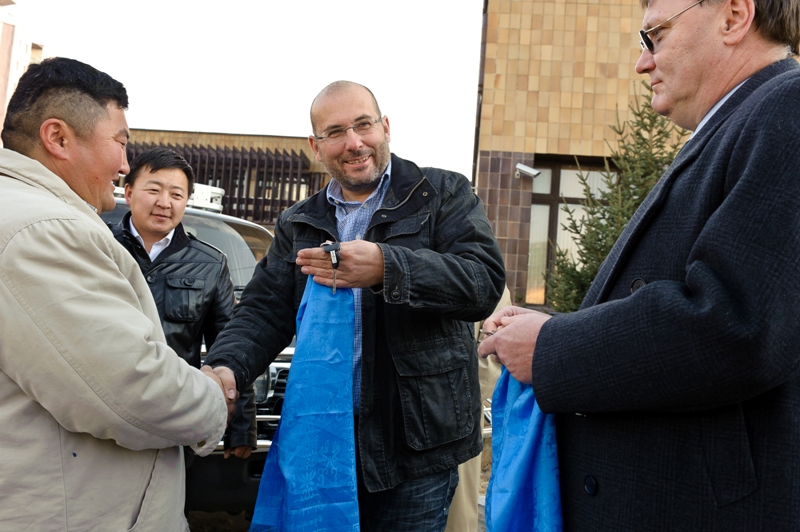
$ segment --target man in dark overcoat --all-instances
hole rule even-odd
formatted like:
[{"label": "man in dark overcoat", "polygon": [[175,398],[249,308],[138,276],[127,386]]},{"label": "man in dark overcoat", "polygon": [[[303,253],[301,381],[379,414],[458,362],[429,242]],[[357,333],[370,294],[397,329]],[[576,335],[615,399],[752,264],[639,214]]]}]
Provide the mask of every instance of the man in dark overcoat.
[{"label": "man in dark overcoat", "polygon": [[653,90],[652,108],[694,133],[629,224],[604,263],[578,312],[552,317],[513,306],[490,317],[484,327],[498,332],[480,345],[481,355],[494,352],[519,380],[531,383],[543,412],[557,413],[557,433],[564,522],[567,530],[800,530],[800,69],[795,59],[800,39],[800,3],[796,0],[641,0],[645,11],[637,73],[648,74]]}]

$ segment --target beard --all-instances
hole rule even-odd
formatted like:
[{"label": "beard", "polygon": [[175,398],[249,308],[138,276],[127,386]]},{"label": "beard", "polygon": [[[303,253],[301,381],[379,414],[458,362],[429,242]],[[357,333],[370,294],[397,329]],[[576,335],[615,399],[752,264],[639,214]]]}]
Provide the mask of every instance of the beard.
[{"label": "beard", "polygon": [[337,161],[330,161],[323,158],[322,162],[332,177],[347,191],[357,193],[361,193],[374,190],[377,186],[389,162],[390,157],[389,142],[384,139],[373,151],[368,148],[357,151],[347,152],[342,158],[352,159],[372,155],[374,164],[374,168],[369,174],[358,177],[354,177],[347,174],[342,165]]}]

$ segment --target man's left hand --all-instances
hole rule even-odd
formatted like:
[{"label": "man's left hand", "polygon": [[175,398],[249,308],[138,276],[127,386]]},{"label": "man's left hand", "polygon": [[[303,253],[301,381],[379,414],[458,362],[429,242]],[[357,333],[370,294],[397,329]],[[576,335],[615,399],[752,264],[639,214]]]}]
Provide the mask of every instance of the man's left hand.
[{"label": "man's left hand", "polygon": [[[363,240],[356,240],[340,243],[339,266],[336,273],[336,288],[365,288],[383,284],[384,270],[384,263],[383,254],[379,246],[375,243]],[[330,253],[325,252],[322,248],[308,248],[298,251],[296,263],[300,266],[302,273],[313,276],[315,282],[329,287],[333,287],[333,270]]]},{"label": "man's left hand", "polygon": [[232,455],[238,457],[236,458],[244,459],[248,458],[252,452],[252,447],[248,445],[244,445],[246,446],[241,446],[230,448],[224,450],[224,459],[228,459]]},{"label": "man's left hand", "polygon": [[545,322],[550,319],[549,315],[540,312],[514,307],[509,307],[491,316],[484,323],[484,328],[494,333],[485,338],[478,347],[479,356],[485,357],[491,354],[496,354],[498,359],[519,382],[530,384],[532,380],[532,359],[539,333]]}]

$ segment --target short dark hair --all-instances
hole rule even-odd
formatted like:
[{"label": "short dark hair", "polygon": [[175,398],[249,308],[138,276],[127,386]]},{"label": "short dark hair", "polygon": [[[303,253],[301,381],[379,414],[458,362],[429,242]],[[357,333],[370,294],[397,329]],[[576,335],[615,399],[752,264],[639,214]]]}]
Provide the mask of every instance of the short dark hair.
[{"label": "short dark hair", "polygon": [[89,65],[73,59],[56,57],[47,59],[37,64],[31,64],[21,77],[8,105],[2,133],[2,141],[7,148],[27,155],[39,139],[39,130],[43,121],[53,118],[62,120],[71,126],[80,138],[90,137],[98,121],[108,116],[107,106],[112,102],[124,110],[128,108],[128,97],[125,87],[107,74]]},{"label": "short dark hair", "polygon": [[[755,11],[753,25],[765,39],[778,44],[786,45],[792,54],[797,56],[800,45],[800,0],[754,0]],[[648,8],[653,0],[640,0],[640,4],[643,9]],[[707,0],[703,3],[714,4],[722,0]]]},{"label": "short dark hair", "polygon": [[141,174],[144,169],[148,169],[151,174],[163,169],[178,169],[183,171],[186,176],[188,185],[188,194],[192,195],[195,180],[195,176],[192,168],[185,158],[176,152],[170,149],[161,147],[156,147],[137,155],[130,164],[130,171],[125,178],[124,183],[132,187],[139,174]]}]

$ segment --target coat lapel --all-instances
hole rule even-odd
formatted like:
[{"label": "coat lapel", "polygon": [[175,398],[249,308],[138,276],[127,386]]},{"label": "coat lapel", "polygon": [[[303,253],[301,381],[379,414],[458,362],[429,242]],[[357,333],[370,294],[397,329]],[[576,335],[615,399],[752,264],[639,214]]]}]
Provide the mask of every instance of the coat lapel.
[{"label": "coat lapel", "polygon": [[592,306],[604,301],[613,287],[617,276],[626,258],[641,234],[646,228],[668,196],[669,191],[673,182],[696,158],[700,150],[700,142],[693,138],[685,144],[676,158],[634,214],[630,221],[602,264],[595,279],[585,297],[581,308]]},{"label": "coat lapel", "polygon": [[636,212],[601,266],[596,277],[583,301],[581,308],[589,307],[605,301],[612,289],[617,278],[625,263],[628,256],[638,240],[654,218],[668,196],[672,185],[699,156],[706,144],[747,98],[765,82],[782,73],[798,67],[797,62],[792,57],[773,64],[756,73],[733,94],[701,130],[686,143],[670,166]]}]

